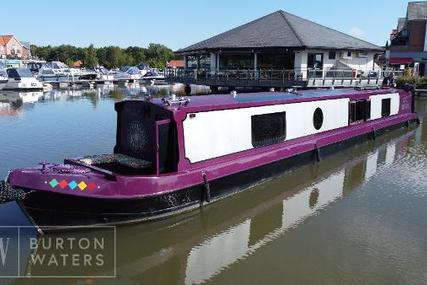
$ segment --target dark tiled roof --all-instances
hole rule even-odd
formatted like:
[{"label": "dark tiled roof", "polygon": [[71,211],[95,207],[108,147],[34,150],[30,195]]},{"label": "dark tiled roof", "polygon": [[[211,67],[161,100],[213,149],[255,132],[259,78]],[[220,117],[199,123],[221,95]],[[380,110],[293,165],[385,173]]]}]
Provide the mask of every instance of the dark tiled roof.
[{"label": "dark tiled roof", "polygon": [[204,49],[237,48],[291,47],[325,48],[332,49],[375,50],[382,51],[381,47],[332,29],[313,22],[280,10],[228,31],[180,50],[177,52],[186,52]]},{"label": "dark tiled roof", "polygon": [[408,3],[407,14],[407,20],[409,21],[414,20],[427,19],[427,1],[418,1],[416,2],[410,2]]}]

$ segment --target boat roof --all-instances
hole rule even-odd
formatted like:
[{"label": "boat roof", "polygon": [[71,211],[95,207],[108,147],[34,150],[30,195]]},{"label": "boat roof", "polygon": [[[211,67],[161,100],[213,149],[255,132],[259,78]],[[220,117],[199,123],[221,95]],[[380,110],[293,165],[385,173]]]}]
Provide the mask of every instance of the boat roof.
[{"label": "boat roof", "polygon": [[246,93],[238,93],[234,96],[230,94],[216,95],[201,95],[185,97],[191,100],[188,104],[177,105],[172,104],[171,106],[165,105],[161,98],[155,98],[151,100],[151,103],[161,106],[174,112],[182,111],[187,112],[193,112],[223,109],[232,109],[246,107],[281,104],[320,100],[333,99],[351,97],[355,99],[377,94],[392,93],[399,92],[399,90],[393,88],[371,89],[368,90],[348,88],[346,89],[341,89],[329,90],[323,89],[300,90],[296,93],[288,92],[268,92]]},{"label": "boat roof", "polygon": [[16,76],[13,71],[16,71],[17,75],[18,75],[22,77],[31,77],[33,76],[31,70],[25,67],[19,67],[17,68],[9,68],[6,70],[8,74],[8,76],[13,78],[14,77]]}]

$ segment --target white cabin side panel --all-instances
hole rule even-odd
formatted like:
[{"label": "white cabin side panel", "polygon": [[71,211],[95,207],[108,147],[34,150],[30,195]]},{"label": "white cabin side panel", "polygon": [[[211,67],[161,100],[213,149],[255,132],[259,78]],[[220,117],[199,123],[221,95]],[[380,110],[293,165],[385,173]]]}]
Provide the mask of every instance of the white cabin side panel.
[{"label": "white cabin side panel", "polygon": [[[290,104],[284,105],[286,113],[286,140],[288,140],[305,136],[346,126],[348,125],[348,108],[349,98],[344,98],[342,99],[326,100],[305,102],[301,103]],[[314,112],[319,106],[323,113],[323,122],[322,127],[318,130],[315,129],[313,122],[313,116]]]},{"label": "white cabin side panel", "polygon": [[373,95],[369,97],[371,101],[371,114],[370,119],[378,119],[382,117],[381,113],[382,109],[382,99],[385,99],[390,98],[390,115],[394,115],[398,114],[399,110],[400,101],[400,97],[398,93],[389,93],[391,94],[387,94]]},{"label": "white cabin side panel", "polygon": [[[348,97],[343,99],[325,100],[288,104],[213,111],[203,112],[196,113],[194,118],[187,117],[183,123],[185,151],[186,157],[193,163],[253,148],[252,142],[251,121],[251,116],[265,114],[280,112],[286,112],[286,140],[292,139],[338,128],[348,126]],[[323,113],[323,122],[322,127],[318,130],[315,129],[313,123],[313,116],[314,112],[318,107],[322,109]]]}]

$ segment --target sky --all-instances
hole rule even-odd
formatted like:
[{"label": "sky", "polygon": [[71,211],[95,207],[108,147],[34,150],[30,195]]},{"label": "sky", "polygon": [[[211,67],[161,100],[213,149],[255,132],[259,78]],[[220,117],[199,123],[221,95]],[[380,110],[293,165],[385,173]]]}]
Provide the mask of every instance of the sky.
[{"label": "sky", "polygon": [[332,0],[205,0],[114,0],[38,0],[4,1],[0,5],[0,34],[14,34],[20,41],[28,41],[37,45],[56,45],[67,44],[84,47],[93,44],[97,47],[112,45],[123,47],[132,46],[146,47],[150,42],[163,44],[175,50],[185,47],[280,9],[318,23],[379,45],[385,45],[391,30],[397,26],[397,18],[405,16],[408,1],[394,0],[362,0],[354,1]]}]

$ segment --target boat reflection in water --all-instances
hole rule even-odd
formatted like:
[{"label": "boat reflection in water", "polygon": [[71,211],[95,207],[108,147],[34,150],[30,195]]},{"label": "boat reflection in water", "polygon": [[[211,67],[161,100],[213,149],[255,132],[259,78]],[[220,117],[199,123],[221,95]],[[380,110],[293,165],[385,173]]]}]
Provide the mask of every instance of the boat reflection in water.
[{"label": "boat reflection in water", "polygon": [[22,92],[2,91],[0,94],[0,116],[21,116],[23,113],[23,108],[26,107],[31,106],[35,103],[38,102],[43,95],[43,92],[39,91],[35,92],[29,91],[31,92]]},{"label": "boat reflection in water", "polygon": [[396,154],[396,147],[401,143],[405,144],[408,139],[408,134],[398,141],[376,150],[372,153],[366,154],[352,160],[331,172],[321,174],[312,184],[291,193],[286,193],[282,203],[275,204],[277,198],[265,205],[257,206],[256,214],[237,225],[230,227],[222,233],[207,239],[192,248],[188,256],[185,277],[185,284],[201,283],[213,277],[235,262],[246,257],[281,235],[302,223],[311,216],[326,208],[335,201],[344,197],[363,183],[367,182],[371,177],[375,175],[379,167],[385,167],[394,161]]},{"label": "boat reflection in water", "polygon": [[[246,259],[258,250],[301,225],[313,216],[321,214],[326,208],[330,207],[338,200],[343,199],[362,184],[367,182],[380,171],[390,166],[400,154],[406,150],[409,143],[415,135],[415,131],[407,132],[400,130],[381,137],[374,142],[367,143],[325,159],[321,163],[305,166],[255,187],[252,191],[248,191],[214,204],[209,207],[200,209],[201,213],[194,212],[155,222],[117,228],[117,278],[124,284],[142,281],[151,284],[162,282],[166,284],[184,283],[189,284],[199,283],[209,280],[241,260]],[[43,275],[45,268],[28,266],[27,270],[34,275]],[[65,233],[59,233],[40,237],[41,240],[50,237],[56,237]],[[91,275],[105,275],[109,272],[91,272]]]},{"label": "boat reflection in water", "polygon": [[[112,99],[116,101],[122,100],[127,97],[142,97],[148,94],[154,97],[163,97],[174,93],[183,94],[184,87],[182,84],[164,85],[158,85],[148,86],[138,83],[132,83],[122,86],[117,86],[110,84],[100,84],[93,88],[55,88],[45,92],[39,91],[35,92],[31,92],[0,91],[0,116],[22,116],[25,109],[23,104],[32,104],[40,102],[59,101],[64,101],[73,100],[81,98],[87,98],[95,105],[99,99]],[[199,87],[195,89],[201,94],[209,94],[208,88]]]}]

